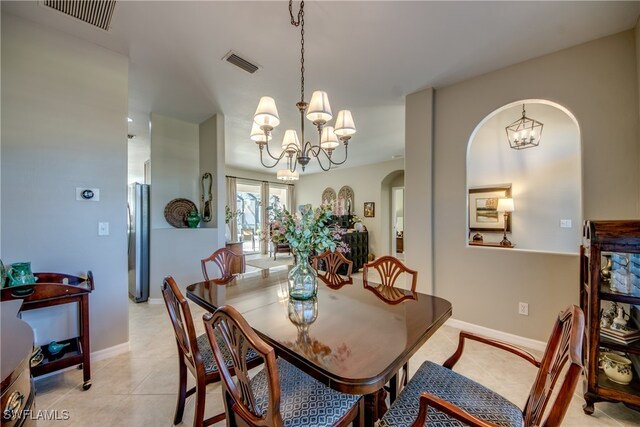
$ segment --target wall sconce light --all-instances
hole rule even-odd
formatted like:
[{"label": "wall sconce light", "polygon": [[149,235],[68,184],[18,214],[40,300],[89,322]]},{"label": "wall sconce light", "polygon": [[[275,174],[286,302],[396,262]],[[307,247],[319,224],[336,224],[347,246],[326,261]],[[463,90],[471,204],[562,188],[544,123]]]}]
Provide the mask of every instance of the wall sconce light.
[{"label": "wall sconce light", "polygon": [[506,234],[507,224],[509,213],[514,211],[514,203],[513,198],[499,198],[497,207],[496,211],[504,213],[504,232],[502,241],[500,243],[501,246],[512,246],[512,244],[507,238]]}]

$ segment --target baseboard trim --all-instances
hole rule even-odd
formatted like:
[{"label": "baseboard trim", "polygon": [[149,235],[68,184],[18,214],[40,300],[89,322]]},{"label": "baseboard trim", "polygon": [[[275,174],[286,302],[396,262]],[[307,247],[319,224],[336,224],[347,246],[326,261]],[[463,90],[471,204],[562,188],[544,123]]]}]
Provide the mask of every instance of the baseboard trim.
[{"label": "baseboard trim", "polygon": [[94,362],[117,356],[129,352],[130,350],[130,341],[100,350],[91,353],[91,361]]},{"label": "baseboard trim", "polygon": [[546,347],[546,343],[541,341],[536,340],[481,326],[455,319],[451,318],[446,321],[445,325],[455,328],[474,333],[490,338],[500,340],[515,345],[538,351],[544,351]]},{"label": "baseboard trim", "polygon": [[[94,363],[102,360],[120,355],[126,353],[130,351],[130,343],[128,340],[127,342],[110,347],[100,350],[91,353],[91,362]],[[78,369],[77,365],[65,368],[52,372],[39,376],[33,379],[36,381],[50,377],[68,371]]]},{"label": "baseboard trim", "polygon": [[163,298],[148,298],[147,302],[149,303],[147,304],[164,304],[164,302]]}]

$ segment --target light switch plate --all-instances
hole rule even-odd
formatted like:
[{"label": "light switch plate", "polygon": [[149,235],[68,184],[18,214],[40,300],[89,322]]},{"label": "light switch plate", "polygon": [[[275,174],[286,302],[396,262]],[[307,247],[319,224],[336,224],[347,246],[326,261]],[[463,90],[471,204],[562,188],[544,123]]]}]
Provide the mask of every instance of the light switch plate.
[{"label": "light switch plate", "polygon": [[560,228],[572,228],[572,221],[569,219],[561,219],[560,222]]},{"label": "light switch plate", "polygon": [[99,222],[98,225],[98,235],[101,236],[108,236],[109,234],[109,223],[107,222]]},{"label": "light switch plate", "polygon": [[99,188],[76,187],[76,200],[81,201],[91,201],[96,202],[100,200],[100,192]]}]

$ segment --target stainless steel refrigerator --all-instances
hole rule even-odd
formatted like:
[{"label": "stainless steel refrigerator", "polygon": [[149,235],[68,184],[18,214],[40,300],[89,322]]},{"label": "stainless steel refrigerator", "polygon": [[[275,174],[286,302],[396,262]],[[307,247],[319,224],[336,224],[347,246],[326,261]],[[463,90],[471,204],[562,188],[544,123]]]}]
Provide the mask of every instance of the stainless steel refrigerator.
[{"label": "stainless steel refrigerator", "polygon": [[129,216],[128,235],[128,269],[129,291],[130,298],[136,302],[143,302],[148,300],[149,294],[149,277],[150,273],[149,269],[150,237],[150,204],[149,185],[145,184],[134,183],[129,185],[129,193],[128,212]]}]

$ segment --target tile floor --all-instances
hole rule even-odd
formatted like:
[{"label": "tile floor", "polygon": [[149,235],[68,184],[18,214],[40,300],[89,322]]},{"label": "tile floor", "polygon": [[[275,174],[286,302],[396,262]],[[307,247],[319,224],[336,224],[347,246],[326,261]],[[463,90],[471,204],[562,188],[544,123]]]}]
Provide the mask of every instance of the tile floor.
[{"label": "tile floor", "polygon": [[[37,396],[36,401],[38,409],[69,411],[69,419],[65,421],[38,421],[38,426],[116,426],[140,427],[155,426],[168,427],[172,425],[178,377],[176,344],[164,304],[130,304],[130,334],[131,352],[95,363],[92,367],[92,387],[87,391],[82,391],[81,371],[75,369],[36,381]],[[465,348],[465,354],[455,369],[507,397],[522,408],[524,404],[535,374],[535,368],[514,356],[472,342]],[[593,416],[587,416],[581,411],[580,384],[563,425],[568,426],[640,426],[640,414],[620,404],[599,403]],[[411,359],[410,368],[413,372],[425,359],[441,363],[456,349],[458,330],[444,326]],[[208,388],[206,417],[223,411],[220,384],[212,384]],[[191,396],[187,401],[182,425],[192,426],[195,399]],[[190,304],[199,334],[204,329],[200,320],[205,312],[194,304]]]}]

